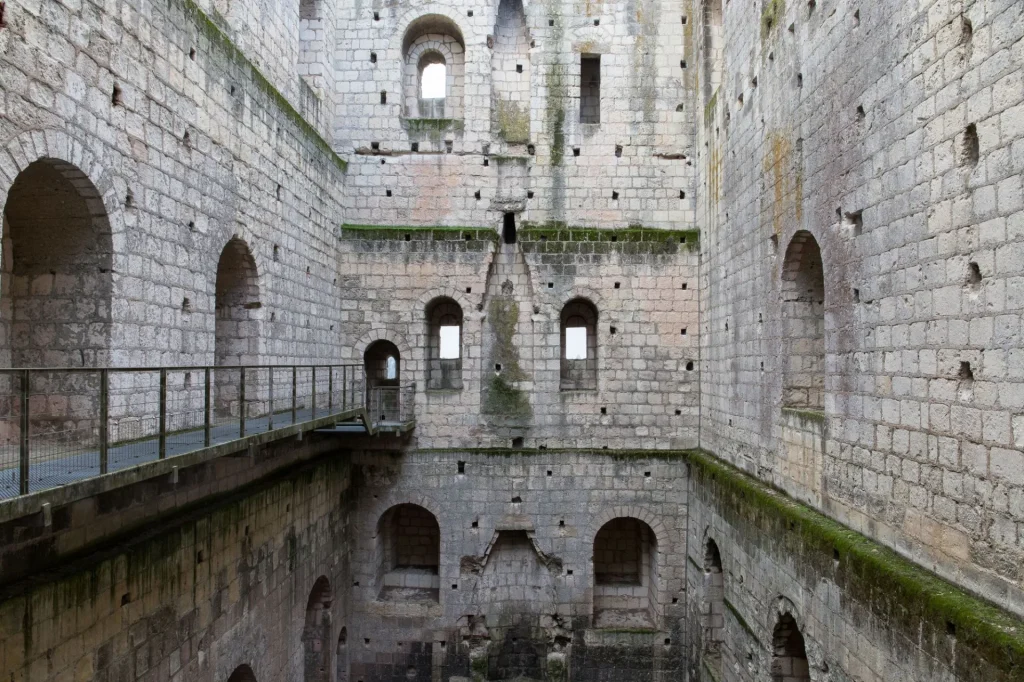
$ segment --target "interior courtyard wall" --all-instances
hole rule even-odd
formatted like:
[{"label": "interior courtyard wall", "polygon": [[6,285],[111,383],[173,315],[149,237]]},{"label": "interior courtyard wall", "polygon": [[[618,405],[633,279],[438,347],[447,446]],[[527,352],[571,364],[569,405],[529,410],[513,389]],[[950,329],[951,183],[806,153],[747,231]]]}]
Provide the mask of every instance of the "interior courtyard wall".
[{"label": "interior courtyard wall", "polygon": [[[680,456],[651,457],[639,452],[612,459],[597,452],[548,450],[512,451],[406,450],[401,453],[380,449],[353,452],[353,479],[358,485],[353,517],[352,578],[349,636],[362,644],[351,652],[349,679],[382,680],[409,673],[411,679],[513,679],[519,674],[545,680],[633,680],[683,673],[682,614],[685,607],[685,573],[687,470]],[[594,540],[605,523],[626,516],[649,526],[657,544],[652,568],[657,617],[648,621],[623,621],[617,630],[594,631]],[[441,532],[436,596],[416,599],[381,595],[382,584],[375,568],[380,518],[397,505],[416,505],[435,517]],[[502,667],[518,660],[522,667]]]},{"label": "interior courtyard wall", "polygon": [[337,458],[324,458],[299,470],[280,474],[271,482],[258,483],[242,493],[164,523],[157,523],[109,550],[62,562],[61,566],[3,586],[0,601],[0,669],[16,680],[162,680],[224,682],[239,665],[249,665],[257,680],[272,679],[303,682],[304,636],[309,596],[318,580],[325,578],[332,591],[327,613],[320,615],[331,641],[322,642],[325,659],[334,662],[335,639],[348,623],[348,523],[349,463]]},{"label": "interior courtyard wall", "polygon": [[281,361],[333,360],[339,358],[335,233],[341,218],[340,190],[344,165],[296,110],[194,6],[176,1],[134,9],[119,5],[104,12],[49,3],[7,6],[0,41],[5,86],[0,96],[0,197],[5,197],[20,171],[39,158],[56,158],[81,170],[100,194],[112,234],[111,336],[108,357],[95,359],[97,364],[145,366],[213,364],[215,282],[218,258],[224,245],[235,235],[247,243],[256,260],[262,299],[254,313],[264,322],[259,359]]},{"label": "interior courtyard wall", "polygon": [[[701,446],[854,528],[1019,613],[1024,613],[1022,526],[1024,522],[1019,373],[1015,368],[1020,343],[1019,256],[1022,219],[1024,7],[1009,1],[874,3],[833,0],[815,3],[764,3],[758,13],[735,1],[724,5],[724,82],[706,104],[701,143],[702,303]],[[782,266],[787,247],[798,230],[807,230],[820,246],[824,268],[825,413],[781,411],[783,384]]]},{"label": "interior courtyard wall", "polygon": [[[347,221],[360,224],[489,226],[498,222],[503,212],[513,211],[520,222],[547,223],[556,222],[595,227],[643,226],[679,229],[694,222],[693,99],[689,95],[691,5],[645,0],[634,8],[610,3],[523,3],[530,48],[516,50],[516,59],[499,57],[508,49],[496,2],[474,7],[455,2],[395,3],[384,7],[353,5],[339,8],[337,63],[346,65],[337,75],[336,149],[352,158],[345,199]],[[463,114],[455,119],[419,119],[405,113],[403,40],[408,30],[426,17],[439,17],[460,34],[465,46]],[[582,55],[601,55],[601,123],[580,123],[580,60]],[[530,95],[521,99],[505,90],[527,87]],[[492,64],[510,73],[492,73]]]},{"label": "interior courtyard wall", "polygon": [[[540,229],[520,230],[516,244],[503,244],[488,230],[349,229],[342,228],[340,264],[342,273],[343,343],[357,363],[368,344],[381,337],[400,347],[402,384],[416,383],[416,447],[508,447],[518,437],[525,447],[683,448],[696,446],[697,412],[697,236],[694,232],[624,231],[613,233]],[[574,298],[589,300],[597,310],[596,390],[563,390],[561,383],[561,311]],[[439,296],[449,297],[462,308],[461,390],[430,390],[427,380],[428,332],[427,305]],[[504,401],[497,391],[506,391],[514,397]]]}]

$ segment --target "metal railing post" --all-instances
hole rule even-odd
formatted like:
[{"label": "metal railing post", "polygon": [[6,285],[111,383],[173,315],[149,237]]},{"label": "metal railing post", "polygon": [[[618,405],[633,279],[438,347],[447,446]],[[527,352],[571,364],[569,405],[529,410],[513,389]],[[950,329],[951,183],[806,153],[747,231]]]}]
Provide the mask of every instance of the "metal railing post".
[{"label": "metal railing post", "polygon": [[315,365],[311,367],[311,419],[316,419],[316,367]]},{"label": "metal railing post", "polygon": [[239,399],[239,438],[244,437],[245,433],[245,407],[246,399],[245,390],[246,386],[245,375],[245,369],[243,366],[240,370]]},{"label": "metal railing post", "polygon": [[273,407],[274,399],[274,370],[271,365],[268,369],[269,376],[268,387],[269,385],[268,431],[273,429],[273,425],[274,411]]},{"label": "metal railing post", "polygon": [[328,369],[328,414],[333,413],[333,374],[334,366],[329,364]]},{"label": "metal railing post", "polygon": [[206,366],[204,374],[204,447],[209,447],[211,443],[211,369]]},{"label": "metal railing post", "polygon": [[342,407],[343,411],[347,409],[348,399],[347,391],[348,387],[347,380],[347,364],[342,366],[343,371],[342,384]]},{"label": "metal railing post", "polygon": [[297,418],[297,365],[292,365],[292,398],[291,419],[291,423],[295,425]]},{"label": "metal railing post", "polygon": [[158,455],[159,459],[166,459],[166,443],[167,431],[166,427],[167,405],[167,371],[165,367],[160,370],[159,419],[159,451]]},{"label": "metal railing post", "polygon": [[109,415],[109,373],[108,369],[102,369],[100,377],[100,413],[99,436],[100,441],[99,458],[100,473],[104,474],[108,472],[109,462],[108,463],[109,455],[108,449],[109,443],[109,429],[108,425]]},{"label": "metal railing post", "polygon": [[29,430],[30,426],[29,411],[29,392],[30,374],[29,370],[24,370],[21,375],[20,416],[20,442],[19,465],[19,486],[20,494],[29,494]]}]

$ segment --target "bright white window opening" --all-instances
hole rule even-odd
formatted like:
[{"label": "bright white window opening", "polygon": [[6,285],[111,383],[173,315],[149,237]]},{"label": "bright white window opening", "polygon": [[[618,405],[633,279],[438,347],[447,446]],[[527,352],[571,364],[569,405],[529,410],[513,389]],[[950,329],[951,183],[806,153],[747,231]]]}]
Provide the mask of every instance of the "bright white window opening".
[{"label": "bright white window opening", "polygon": [[396,357],[390,356],[386,360],[386,379],[392,380],[396,379],[397,375],[397,362]]},{"label": "bright white window opening", "polygon": [[425,67],[422,72],[421,99],[434,99],[445,98],[446,74],[446,68],[444,63],[433,63]]},{"label": "bright white window opening", "polygon": [[440,327],[440,359],[458,359],[460,356],[460,327],[456,325]]},{"label": "bright white window opening", "polygon": [[587,359],[587,327],[569,327],[565,329],[566,337],[566,359],[571,360],[583,360]]}]

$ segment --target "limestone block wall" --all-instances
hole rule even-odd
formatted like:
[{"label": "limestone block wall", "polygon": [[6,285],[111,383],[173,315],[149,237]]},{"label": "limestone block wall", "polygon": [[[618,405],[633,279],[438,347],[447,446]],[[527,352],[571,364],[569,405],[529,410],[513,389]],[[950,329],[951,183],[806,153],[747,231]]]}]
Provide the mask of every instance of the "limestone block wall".
[{"label": "limestone block wall", "polygon": [[[859,531],[1019,613],[1024,613],[1022,452],[1019,419],[1021,384],[1015,361],[1020,344],[1019,257],[1022,214],[1024,10],[1019,3],[998,0],[858,3],[842,0],[812,3],[763,2],[760,14],[739,3],[724,3],[724,25],[701,29],[707,35],[724,35],[724,50],[709,44],[725,80],[706,104],[701,134],[700,185],[705,195],[702,280],[702,446]],[[823,330],[823,411],[817,418],[784,413],[782,407],[795,355],[809,351],[811,339],[794,353],[792,341],[801,334],[790,312],[804,303],[817,307]],[[787,293],[787,251],[798,231],[821,247],[823,296]]]},{"label": "limestone block wall", "polygon": [[257,680],[276,679],[296,682],[336,677],[317,677],[308,666],[330,670],[338,661],[338,642],[347,623],[349,571],[345,549],[349,541],[345,500],[349,487],[349,466],[344,460],[330,457],[300,471],[278,476],[274,481],[163,524],[152,524],[142,533],[111,550],[64,563],[58,571],[33,573],[31,581],[7,584],[0,593],[0,670],[16,679],[170,680],[224,682],[241,666],[247,666]]},{"label": "limestone block wall", "polygon": [[[353,580],[349,638],[360,644],[350,651],[349,679],[386,680],[409,673],[409,679],[514,679],[519,675],[548,680],[631,680],[682,673],[682,610],[686,602],[684,560],[686,539],[687,469],[678,456],[638,453],[610,456],[582,451],[533,450],[513,451],[405,450],[401,456],[386,450],[355,452],[353,477],[359,485],[354,507],[352,556]],[[629,518],[648,527],[654,550],[648,554],[650,591],[642,597],[650,612],[595,612],[593,559],[598,531],[615,518]],[[439,590],[387,590],[390,580],[375,573],[379,545],[389,543],[389,527],[380,523],[396,505],[416,505],[435,518],[440,532],[439,565],[435,577]],[[591,631],[595,617],[603,619],[608,632]]]},{"label": "limestone block wall", "polygon": [[[140,8],[117,5],[100,11],[46,1],[5,7],[5,26],[0,33],[0,67],[5,76],[0,101],[0,199],[5,201],[18,175],[39,159],[57,160],[79,174],[74,179],[90,209],[103,214],[111,264],[101,267],[108,284],[79,292],[103,300],[78,301],[82,316],[105,310],[108,340],[86,359],[76,351],[44,360],[51,365],[124,365],[213,364],[215,286],[219,256],[232,236],[240,239],[252,254],[258,298],[250,312],[261,330],[255,359],[265,362],[338,358],[338,316],[334,234],[341,217],[340,191],[345,164],[272,83],[237,49],[209,18],[188,2],[146,4]],[[279,62],[268,47],[266,62]]]},{"label": "limestone block wall", "polygon": [[[339,9],[334,144],[352,162],[351,181],[346,187],[346,217],[349,222],[400,225],[486,225],[511,211],[521,220],[601,227],[636,225],[667,228],[692,227],[694,219],[693,158],[694,101],[691,71],[693,10],[689,0],[681,4],[647,0],[636,6],[567,2],[544,5],[507,0],[477,7],[445,1],[419,5],[403,2],[383,7],[356,5]],[[458,50],[434,49],[449,64],[449,90],[443,118],[408,106],[418,98],[416,74],[421,61],[421,35],[441,46],[447,38]],[[581,122],[581,58],[600,57],[600,122]]]},{"label": "limestone block wall", "polygon": [[[692,488],[688,497],[687,596],[689,679],[724,682],[783,680],[879,681],[896,679],[929,681],[1012,680],[1020,677],[1018,621],[984,601],[960,591],[895,554],[704,454],[690,457]],[[802,647],[788,646],[786,635],[799,631]]]},{"label": "limestone block wall", "polygon": [[[420,447],[507,447],[519,438],[526,447],[684,448],[696,444],[697,410],[697,234],[693,232],[572,230],[520,228],[516,244],[504,244],[493,231],[470,229],[361,228],[352,226],[342,229],[340,264],[342,274],[343,346],[351,349],[350,361],[361,362],[368,347],[382,338],[395,344],[401,357],[401,384],[417,383],[415,443]],[[433,390],[426,371],[431,359],[427,305],[445,296],[462,309],[461,389]],[[589,369],[595,384],[569,391],[562,383],[562,310],[575,299],[590,301],[597,315],[591,338],[597,338]]]}]

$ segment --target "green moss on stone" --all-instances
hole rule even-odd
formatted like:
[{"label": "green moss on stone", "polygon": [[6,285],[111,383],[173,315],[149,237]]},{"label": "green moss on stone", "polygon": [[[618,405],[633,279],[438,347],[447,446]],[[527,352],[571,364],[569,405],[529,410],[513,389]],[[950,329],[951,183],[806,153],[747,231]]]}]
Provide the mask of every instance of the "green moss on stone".
[{"label": "green moss on stone", "polygon": [[[404,241],[407,234],[411,240],[422,241],[442,241],[497,242],[499,237],[498,233],[494,229],[477,227],[439,226],[425,226],[353,225],[346,224],[341,226],[339,238],[343,240],[368,240],[375,241],[379,240]],[[467,234],[471,239],[466,239]]]},{"label": "green moss on stone", "polygon": [[234,44],[221,27],[216,23],[192,0],[181,0],[185,15],[212,44],[222,50],[228,58],[248,74],[253,84],[277,105],[277,106],[297,127],[312,142],[344,173],[347,169],[347,162],[335,153],[329,144],[270,82],[256,66],[252,64]]},{"label": "green moss on stone", "polygon": [[517,102],[499,99],[495,103],[495,121],[497,125],[497,134],[509,144],[525,144],[529,141],[530,125],[529,109]]},{"label": "green moss on stone", "polygon": [[824,425],[826,422],[826,418],[823,411],[817,410],[794,408],[782,408],[783,413],[800,417],[806,420],[813,421]]},{"label": "green moss on stone", "polygon": [[761,34],[762,44],[766,43],[771,36],[773,32],[783,20],[785,12],[785,5],[784,0],[766,0],[761,15]]},{"label": "green moss on stone", "polygon": [[723,603],[740,625],[754,641],[760,643],[760,641],[756,634],[739,612],[728,599],[723,599]]},{"label": "green moss on stone", "polygon": [[945,632],[955,629],[957,655],[954,665],[964,679],[983,679],[984,674],[972,666],[986,666],[1009,680],[1024,679],[1024,622],[996,606],[970,594],[859,533],[795,501],[707,453],[695,452],[690,457],[696,488],[717,495],[720,509],[730,523],[755,526],[750,533],[776,544],[785,542],[789,558],[808,567],[833,565],[833,551],[842,558],[834,579],[850,600],[870,609],[873,615],[911,642],[935,643],[929,650],[937,656],[948,650]]}]

